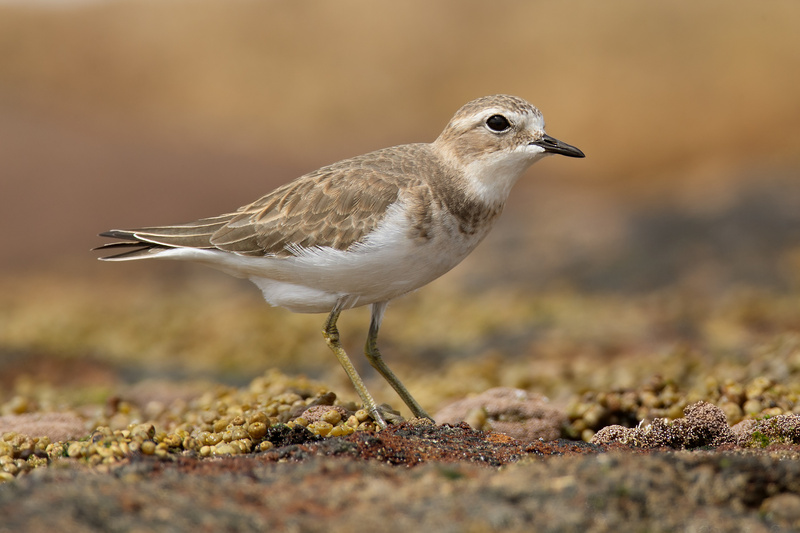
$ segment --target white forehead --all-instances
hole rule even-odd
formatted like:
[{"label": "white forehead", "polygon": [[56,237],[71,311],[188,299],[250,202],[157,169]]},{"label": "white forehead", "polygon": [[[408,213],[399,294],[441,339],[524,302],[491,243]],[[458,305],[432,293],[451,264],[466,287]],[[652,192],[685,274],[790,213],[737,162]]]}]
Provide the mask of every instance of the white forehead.
[{"label": "white forehead", "polygon": [[522,110],[511,109],[501,106],[491,106],[483,108],[471,110],[471,113],[458,113],[450,122],[451,127],[457,130],[467,130],[479,124],[484,124],[489,117],[496,115],[502,115],[511,123],[513,128],[525,129],[536,131],[544,131],[544,120],[540,111],[532,106],[528,109]]}]

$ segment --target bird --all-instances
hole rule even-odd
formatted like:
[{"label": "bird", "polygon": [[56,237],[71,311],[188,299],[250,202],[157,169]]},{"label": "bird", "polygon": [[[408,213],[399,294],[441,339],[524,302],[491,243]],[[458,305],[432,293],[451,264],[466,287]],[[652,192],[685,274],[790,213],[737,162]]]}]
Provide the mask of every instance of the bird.
[{"label": "bird", "polygon": [[300,313],[327,313],[322,335],[349,377],[365,409],[380,428],[388,427],[385,418],[340,342],[337,321],[342,311],[370,304],[370,323],[364,353],[371,366],[389,383],[416,418],[432,419],[383,360],[377,345],[378,333],[389,301],[424,286],[454,268],[483,240],[504,208],[514,184],[532,164],[549,155],[585,158],[583,151],[546,134],[542,112],[521,97],[499,94],[475,99],[461,106],[434,142],[393,146],[339,161],[303,175],[235,211],[186,223],[131,229],[112,229],[99,236],[116,239],[95,249],[115,253],[98,259],[109,261],[127,261],[153,258],[196,262],[254,282],[269,304]]}]

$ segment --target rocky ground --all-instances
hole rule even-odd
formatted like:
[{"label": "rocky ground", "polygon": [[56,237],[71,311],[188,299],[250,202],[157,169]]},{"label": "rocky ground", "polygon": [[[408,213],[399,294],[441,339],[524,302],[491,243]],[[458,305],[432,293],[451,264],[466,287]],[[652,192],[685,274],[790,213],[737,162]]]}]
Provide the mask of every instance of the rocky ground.
[{"label": "rocky ground", "polygon": [[118,462],[91,467],[83,460],[56,459],[46,468],[39,468],[0,489],[4,531],[121,531],[252,530],[268,528],[292,531],[405,531],[421,527],[443,531],[564,531],[568,530],[611,531],[638,529],[653,531],[793,531],[800,525],[800,445],[773,443],[757,449],[729,444],[712,447],[701,437],[684,443],[696,448],[682,451],[665,447],[647,451],[618,444],[589,444],[567,441],[524,443],[501,434],[476,432],[465,425],[447,426],[404,424],[379,433],[357,432],[347,437],[315,438],[305,430],[281,431],[271,437],[278,443],[268,451],[203,459],[194,454],[168,453],[161,457],[140,451],[127,454]]},{"label": "rocky ground", "polygon": [[[424,406],[433,406],[438,425],[414,420],[379,431],[353,400],[354,396],[321,341],[315,321],[269,309],[225,281],[187,297],[146,277],[133,293],[101,278],[56,286],[38,277],[6,285],[0,409],[0,510],[2,531],[245,530],[269,527],[293,531],[370,530],[405,531],[418,526],[445,531],[613,530],[790,531],[800,527],[800,434],[797,375],[800,370],[800,300],[794,292],[747,288],[715,298],[680,292],[619,297],[560,289],[532,295],[498,289],[483,291],[478,299],[458,295],[459,285],[438,285],[393,305],[394,327],[387,327],[384,340],[393,365]],[[281,366],[298,371],[281,373],[255,355],[277,331],[298,332],[277,349],[299,356]],[[396,407],[399,400],[357,361],[376,397]],[[225,328],[197,328],[235,305],[240,322],[222,320]],[[426,313],[440,317],[445,328],[430,336],[417,321]],[[116,308],[149,310],[122,321]],[[351,336],[361,337],[363,326],[343,321]],[[401,344],[408,331],[420,331],[419,340]],[[39,304],[38,293],[53,298],[49,307]],[[209,376],[228,376],[228,385]],[[230,361],[218,355],[238,352]]]}]

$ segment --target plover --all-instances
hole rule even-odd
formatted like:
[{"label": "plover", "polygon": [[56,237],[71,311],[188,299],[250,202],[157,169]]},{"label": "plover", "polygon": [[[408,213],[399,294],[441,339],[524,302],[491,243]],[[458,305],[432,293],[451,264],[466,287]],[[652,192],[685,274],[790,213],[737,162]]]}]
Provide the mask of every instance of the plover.
[{"label": "plover", "polygon": [[382,428],[387,422],[340,343],[336,322],[343,310],[371,304],[371,319],[365,350],[368,361],[388,381],[416,417],[431,418],[384,362],[377,346],[377,336],[388,301],[423,286],[455,267],[482,241],[501,212],[514,184],[531,164],[550,154],[584,158],[582,151],[546,134],[541,112],[522,98],[506,95],[494,95],[475,99],[458,110],[435,142],[394,146],[340,161],[300,177],[232,213],[180,224],[103,232],[99,235],[122,240],[100,246],[100,250],[132,248],[101,259],[115,261],[156,258],[198,262],[251,281],[259,287],[268,303],[302,313],[329,313],[323,330],[325,340],[345,370],[366,409]]}]

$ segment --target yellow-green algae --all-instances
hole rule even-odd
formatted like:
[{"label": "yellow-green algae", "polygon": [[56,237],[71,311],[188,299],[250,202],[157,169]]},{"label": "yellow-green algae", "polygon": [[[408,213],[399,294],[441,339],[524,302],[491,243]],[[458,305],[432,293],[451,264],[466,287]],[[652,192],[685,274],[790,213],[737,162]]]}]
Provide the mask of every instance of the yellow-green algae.
[{"label": "yellow-green algae", "polygon": [[[348,402],[331,405],[335,397],[321,386],[303,378],[291,378],[274,371],[254,379],[245,389],[218,386],[190,401],[177,400],[168,405],[150,401],[144,409],[128,402],[119,401],[87,424],[94,428],[85,439],[52,443],[49,438],[7,432],[0,441],[0,480],[8,480],[21,473],[66,458],[83,461],[91,465],[115,463],[133,452],[165,458],[171,454],[193,453],[202,457],[242,454],[270,450],[269,429],[284,425],[290,428],[301,426],[315,435],[331,437],[348,435],[356,431],[378,431],[377,427],[365,411]],[[301,415],[311,411],[318,420],[310,423]]]}]

